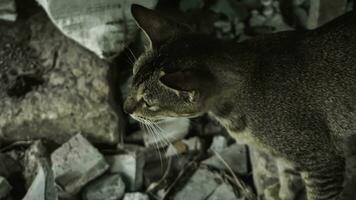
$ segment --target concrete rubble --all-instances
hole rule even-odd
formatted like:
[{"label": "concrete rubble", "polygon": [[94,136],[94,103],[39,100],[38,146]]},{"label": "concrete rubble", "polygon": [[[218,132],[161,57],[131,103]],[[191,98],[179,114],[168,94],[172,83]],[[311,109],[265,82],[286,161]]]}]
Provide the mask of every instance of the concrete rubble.
[{"label": "concrete rubble", "polygon": [[336,0],[338,1],[332,0],[311,0],[310,3],[309,12],[308,10],[309,16],[306,23],[308,29],[314,29],[321,26],[330,21],[343,14],[347,11],[347,8],[348,0]]},{"label": "concrete rubble", "polygon": [[157,0],[123,0],[119,1],[111,0],[106,1],[88,0],[63,0],[59,1],[55,0],[36,0],[41,5],[58,28],[67,36],[93,52],[102,58],[111,58],[121,52],[133,39],[138,30],[130,11],[130,7],[133,3],[142,5],[153,9],[157,3]]},{"label": "concrete rubble", "polygon": [[51,155],[52,166],[54,173],[55,180],[57,184],[61,189],[60,193],[65,196],[67,195],[72,195],[78,193],[82,187],[91,181],[103,174],[107,170],[109,166],[100,152],[95,148],[80,134],[78,134],[60,147],[55,151]]},{"label": "concrete rubble", "polygon": [[124,196],[125,192],[125,184],[119,174],[114,174],[110,175],[105,175],[95,180],[85,187],[82,197],[83,200],[116,200],[120,199]]},{"label": "concrete rubble", "polygon": [[228,142],[226,137],[222,136],[216,136],[212,138],[214,139],[213,140],[211,146],[209,148],[210,151],[220,153],[228,147]]},{"label": "concrete rubble", "polygon": [[200,138],[196,137],[191,137],[193,138],[185,139],[181,140],[169,145],[165,153],[165,156],[168,157],[177,155],[189,152],[194,152],[198,151],[202,149],[202,144]]},{"label": "concrete rubble", "polygon": [[214,191],[221,183],[222,181],[218,174],[216,174],[206,169],[202,168],[203,169],[198,169],[191,177],[185,186],[180,190],[178,192],[174,197],[174,200],[185,200],[190,199],[199,200],[203,200],[209,197]]},{"label": "concrete rubble", "polygon": [[25,177],[29,186],[28,190],[23,200],[57,200],[58,196],[53,173],[48,157],[47,149],[41,141],[35,141],[27,150],[25,154],[24,167],[25,165]]},{"label": "concrete rubble", "polygon": [[137,193],[126,193],[123,199],[124,200],[149,200],[149,196],[146,194],[135,192]]},{"label": "concrete rubble", "polygon": [[129,153],[109,156],[107,156],[106,159],[110,166],[109,171],[111,173],[116,173],[120,174],[125,182],[127,187],[126,187],[128,191],[133,191],[131,192],[137,191],[142,188],[143,182],[143,169],[145,164],[145,160],[142,153],[140,152],[131,152]]},{"label": "concrete rubble", "polygon": [[0,46],[6,48],[1,48],[0,53],[1,60],[0,65],[0,143],[10,142],[33,139],[48,139],[60,144],[66,141],[77,132],[86,132],[89,139],[97,143],[116,143],[123,130],[123,119],[119,111],[115,113],[113,109],[108,102],[110,98],[109,89],[106,78],[108,65],[97,57],[61,34],[44,14],[39,13],[24,22],[20,21],[16,27],[10,27],[0,24]]},{"label": "concrete rubble", "polygon": [[247,147],[248,146],[235,143],[221,151],[222,152],[216,152],[214,153],[215,155],[203,161],[202,164],[203,164],[207,165],[216,169],[225,170],[231,170],[228,168],[231,168],[235,173],[242,174],[247,174],[249,173],[248,166],[248,158]]},{"label": "concrete rubble", "polygon": [[236,195],[232,186],[227,184],[223,183],[215,189],[215,191],[211,194],[207,200],[234,200],[238,199]]},{"label": "concrete rubble", "polygon": [[15,0],[3,0],[1,1],[0,2],[0,20],[3,20],[13,22],[17,19],[17,15],[16,8]]}]

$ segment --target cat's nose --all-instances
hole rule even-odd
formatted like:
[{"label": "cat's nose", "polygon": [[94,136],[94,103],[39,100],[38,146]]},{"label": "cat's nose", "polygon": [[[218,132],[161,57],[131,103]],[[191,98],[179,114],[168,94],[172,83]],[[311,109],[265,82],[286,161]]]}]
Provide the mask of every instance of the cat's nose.
[{"label": "cat's nose", "polygon": [[136,107],[137,106],[133,103],[128,102],[130,101],[125,101],[123,109],[125,113],[130,114],[131,114],[135,111]]}]

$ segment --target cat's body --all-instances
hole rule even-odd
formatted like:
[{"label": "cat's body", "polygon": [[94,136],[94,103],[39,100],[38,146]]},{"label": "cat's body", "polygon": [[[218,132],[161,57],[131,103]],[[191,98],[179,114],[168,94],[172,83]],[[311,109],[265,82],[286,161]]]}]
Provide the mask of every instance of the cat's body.
[{"label": "cat's body", "polygon": [[[247,142],[268,150],[294,163],[301,171],[307,187],[308,200],[336,199],[342,189],[344,169],[344,160],[342,150],[342,140],[352,134],[356,134],[356,36],[356,13],[350,13],[317,30],[304,32],[285,32],[263,36],[238,44],[224,42],[205,36],[182,32],[184,28],[177,25],[171,26],[172,34],[168,37],[155,38],[155,32],[169,25],[168,21],[159,21],[153,13],[142,8],[136,8],[140,11],[133,10],[136,19],[152,40],[153,48],[136,63],[133,90],[125,105],[125,109],[137,119],[155,121],[168,117],[193,117],[202,113],[209,113],[221,123],[237,141]],[[157,24],[153,24],[152,31],[139,16],[147,11]],[[141,79],[145,76],[146,82]]]}]

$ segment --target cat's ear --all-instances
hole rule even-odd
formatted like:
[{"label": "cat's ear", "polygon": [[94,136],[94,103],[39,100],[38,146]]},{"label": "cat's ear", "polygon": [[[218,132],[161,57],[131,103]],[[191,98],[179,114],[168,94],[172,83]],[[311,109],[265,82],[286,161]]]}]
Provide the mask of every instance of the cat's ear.
[{"label": "cat's ear", "polygon": [[188,26],[181,24],[175,22],[162,16],[154,10],[148,9],[139,5],[133,4],[131,7],[132,14],[136,21],[138,25],[146,34],[150,40],[152,47],[157,48],[163,44],[163,43],[171,38],[181,34],[190,30]]},{"label": "cat's ear", "polygon": [[163,72],[161,73],[160,82],[165,86],[173,90],[177,91],[178,94],[182,94],[186,96],[190,102],[196,102],[200,99],[201,95],[201,91],[208,89],[208,88],[212,82],[213,77],[209,74],[198,70],[182,70],[184,71],[179,71],[171,73],[166,74]]}]

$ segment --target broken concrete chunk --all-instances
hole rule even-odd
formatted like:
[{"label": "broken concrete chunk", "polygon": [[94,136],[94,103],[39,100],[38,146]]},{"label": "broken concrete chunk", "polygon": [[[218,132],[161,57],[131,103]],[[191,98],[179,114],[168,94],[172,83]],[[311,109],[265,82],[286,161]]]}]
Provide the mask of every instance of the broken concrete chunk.
[{"label": "broken concrete chunk", "polygon": [[189,199],[200,200],[204,200],[211,195],[214,191],[221,183],[221,177],[206,169],[201,168],[196,171],[185,186],[175,195],[173,199],[176,200],[185,200]]},{"label": "broken concrete chunk", "polygon": [[0,20],[4,20],[13,22],[15,21],[17,17],[16,8],[15,0],[1,0],[0,3]]},{"label": "broken concrete chunk", "polygon": [[[85,132],[90,140],[96,143],[116,144],[118,140],[118,132],[123,131],[124,118],[120,116],[119,109],[116,116],[113,108],[108,103],[110,97],[107,76],[108,64],[63,35],[58,30],[42,11],[28,20],[21,20],[13,28],[22,34],[12,34],[14,38],[1,36],[0,44],[1,48],[0,55],[1,59],[0,66],[0,80],[9,79],[7,84],[1,82],[0,87],[0,141],[6,143],[22,140],[46,139],[61,144],[65,142],[78,132]],[[0,23],[0,32],[11,33],[16,31],[11,28],[5,28]],[[21,35],[21,43],[16,42],[17,35]]]},{"label": "broken concrete chunk", "polygon": [[111,174],[112,173],[117,173],[121,175],[123,179],[126,184],[128,192],[129,191],[136,191],[140,189],[142,187],[143,183],[143,169],[145,162],[143,155],[139,152],[135,152],[137,153],[131,153],[119,155],[115,155],[106,157],[107,160],[110,166],[109,170]]},{"label": "broken concrete chunk", "polygon": [[51,157],[56,183],[62,188],[64,193],[73,194],[77,193],[82,187],[92,180],[96,178],[105,172],[109,168],[104,158],[97,149],[92,146],[81,134],[78,134],[60,147],[56,151],[52,153]]},{"label": "broken concrete chunk", "polygon": [[136,192],[138,193],[126,193],[123,199],[124,200],[149,200],[149,196],[146,194],[140,193]]},{"label": "broken concrete chunk", "polygon": [[37,140],[26,150],[24,160],[24,176],[26,180],[26,186],[29,187],[33,184],[34,179],[38,176],[39,170],[38,168],[44,165],[49,165],[49,160],[46,147],[44,145],[41,140]]},{"label": "broken concrete chunk", "polygon": [[236,200],[237,198],[234,192],[234,190],[231,185],[224,183],[225,184],[221,184],[207,200]]},{"label": "broken concrete chunk", "polygon": [[40,163],[37,168],[38,172],[33,182],[28,191],[23,199],[24,200],[57,200],[58,198],[56,187],[55,185],[53,173],[49,165],[47,164],[41,165],[44,163]]},{"label": "broken concrete chunk", "polygon": [[168,157],[181,154],[184,153],[196,151],[199,151],[202,147],[201,141],[199,137],[193,137],[191,138],[176,142],[168,147],[166,151],[166,157]]},{"label": "broken concrete chunk", "polygon": [[228,170],[227,164],[235,173],[242,174],[247,174],[249,173],[248,168],[248,162],[246,145],[243,145],[235,143],[222,151],[216,155],[213,156],[204,161],[203,160],[203,164],[222,170]]},{"label": "broken concrete chunk", "polygon": [[2,199],[6,198],[9,194],[12,188],[11,186],[5,178],[0,176],[0,199]]},{"label": "broken concrete chunk", "polygon": [[125,185],[120,175],[118,174],[114,174],[112,175],[106,175],[96,180],[95,180],[87,186],[86,187],[83,192],[83,200],[117,200],[122,198],[124,194],[125,190]]},{"label": "broken concrete chunk", "polygon": [[228,143],[226,137],[222,136],[215,136],[213,139],[213,141],[209,149],[216,152],[221,153],[228,145]]},{"label": "broken concrete chunk", "polygon": [[170,120],[162,122],[156,125],[160,128],[154,128],[154,132],[153,133],[153,129],[149,128],[145,130],[141,130],[143,131],[144,142],[146,147],[153,146],[157,146],[162,147],[170,145],[168,144],[182,139],[188,134],[190,123],[189,119],[173,119],[175,120]]},{"label": "broken concrete chunk", "polygon": [[130,11],[130,7],[133,3],[142,5],[149,8],[153,8],[156,4],[158,0],[122,0],[118,1],[114,0],[99,1],[95,0],[63,0],[59,1],[55,0],[36,0],[42,6],[54,23],[64,34],[95,53],[102,58],[109,58],[116,55],[124,49],[128,43],[134,39],[135,34],[138,30]]},{"label": "broken concrete chunk", "polygon": [[311,0],[310,3],[309,12],[309,16],[307,20],[307,28],[310,29],[314,29],[325,24],[326,23],[343,14],[347,11],[347,5],[348,1],[346,0]]}]

